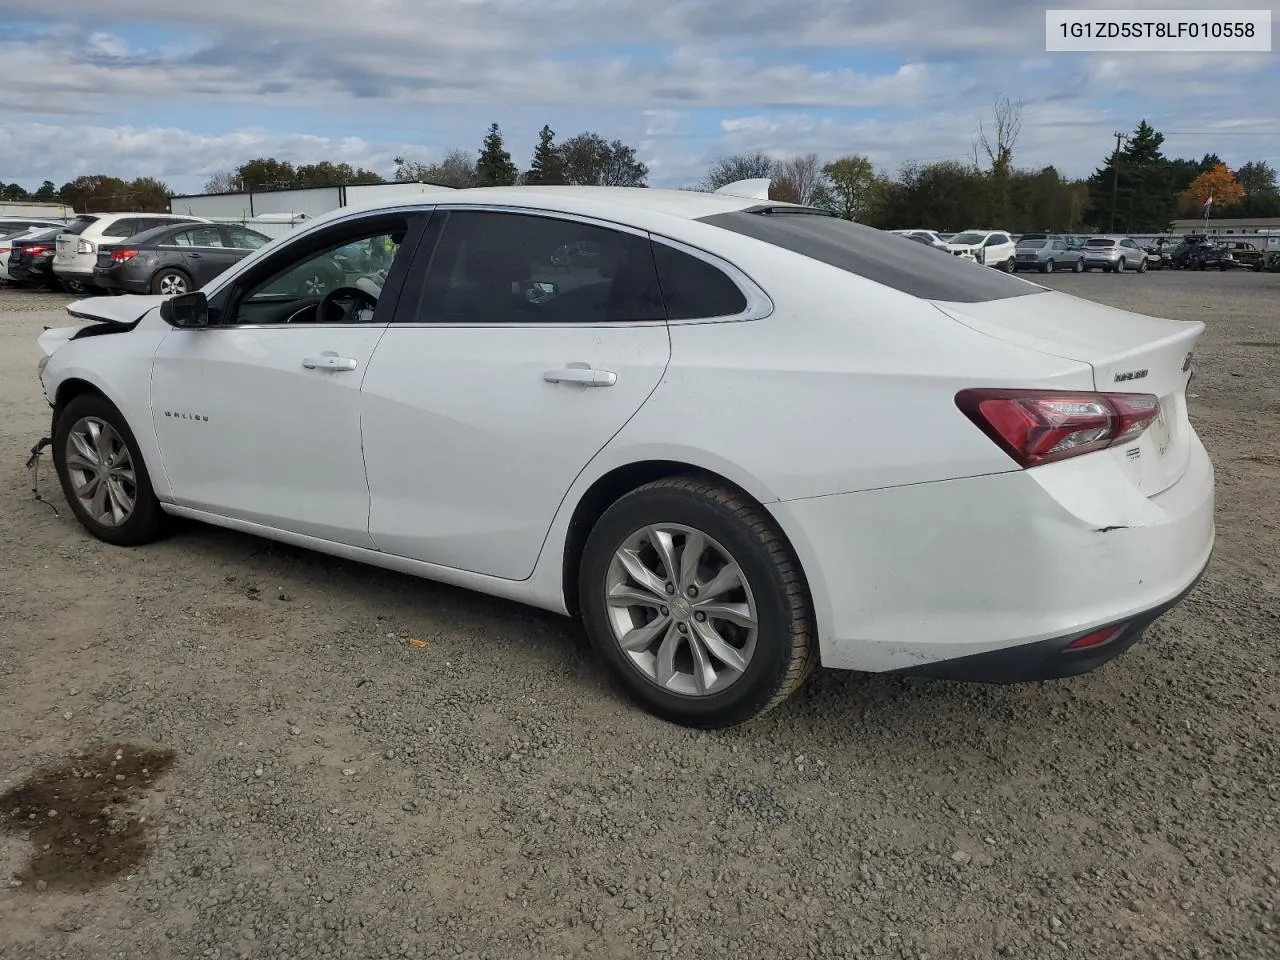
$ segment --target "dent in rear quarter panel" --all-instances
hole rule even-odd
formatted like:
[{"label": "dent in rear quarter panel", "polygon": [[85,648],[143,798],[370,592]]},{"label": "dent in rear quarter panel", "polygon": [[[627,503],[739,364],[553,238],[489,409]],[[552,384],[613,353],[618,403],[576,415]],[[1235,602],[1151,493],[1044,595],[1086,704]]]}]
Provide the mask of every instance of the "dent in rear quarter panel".
[{"label": "dent in rear quarter panel", "polygon": [[70,341],[56,351],[50,361],[50,368],[56,364],[57,386],[71,379],[85,380],[96,388],[121,411],[133,432],[148,470],[157,498],[166,499],[170,496],[170,485],[165,470],[152,415],[150,398],[153,357],[170,329],[160,321],[148,322],[151,318],[146,318],[133,330]]}]

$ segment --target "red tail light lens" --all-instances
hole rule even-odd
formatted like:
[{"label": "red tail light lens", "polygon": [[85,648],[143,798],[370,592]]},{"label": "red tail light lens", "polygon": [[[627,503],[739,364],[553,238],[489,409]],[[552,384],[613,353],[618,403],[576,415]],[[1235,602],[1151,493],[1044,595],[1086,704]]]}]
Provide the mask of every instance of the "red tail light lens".
[{"label": "red tail light lens", "polygon": [[139,251],[135,249],[118,249],[111,251],[110,256],[111,261],[115,263],[122,263],[132,259],[137,256]]},{"label": "red tail light lens", "polygon": [[50,246],[40,246],[29,246],[22,249],[22,253],[33,257],[40,256],[50,253],[54,248]]},{"label": "red tail light lens", "polygon": [[961,411],[1024,468],[1060,460],[1134,440],[1159,416],[1159,398],[1148,394],[982,389],[962,390],[956,397],[956,404]]},{"label": "red tail light lens", "polygon": [[1125,624],[1100,629],[1078,638],[1063,649],[1069,650],[1084,649],[1102,645],[1114,639],[1121,631]]}]

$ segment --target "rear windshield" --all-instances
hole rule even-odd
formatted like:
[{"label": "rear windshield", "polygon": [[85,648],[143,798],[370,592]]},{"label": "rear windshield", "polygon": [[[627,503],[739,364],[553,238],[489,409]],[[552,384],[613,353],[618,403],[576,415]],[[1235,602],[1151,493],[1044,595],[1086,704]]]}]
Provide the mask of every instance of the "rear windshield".
[{"label": "rear windshield", "polygon": [[1104,238],[1092,238],[1087,240],[1085,246],[1090,247],[1110,247],[1114,246],[1116,242],[1112,240]]},{"label": "rear windshield", "polygon": [[703,217],[700,221],[783,248],[919,298],[970,303],[991,301],[1045,292],[1044,288],[989,267],[980,266],[962,258],[944,255],[926,245],[913,243],[886,243],[882,231],[836,217],[810,213],[760,212],[771,208],[760,207]]},{"label": "rear windshield", "polygon": [[1026,248],[1037,249],[1042,248],[1046,245],[1046,240],[1040,239],[1034,239],[1030,240],[1020,240],[1016,246],[1020,248]]},{"label": "rear windshield", "polygon": [[96,222],[99,218],[95,216],[86,216],[82,215],[76,217],[72,222],[67,225],[64,232],[77,235],[82,233],[92,224]]},{"label": "rear windshield", "polygon": [[1048,235],[1042,234],[1027,234],[1019,239],[1028,241],[1033,240],[1039,240],[1043,241],[1048,239]]}]

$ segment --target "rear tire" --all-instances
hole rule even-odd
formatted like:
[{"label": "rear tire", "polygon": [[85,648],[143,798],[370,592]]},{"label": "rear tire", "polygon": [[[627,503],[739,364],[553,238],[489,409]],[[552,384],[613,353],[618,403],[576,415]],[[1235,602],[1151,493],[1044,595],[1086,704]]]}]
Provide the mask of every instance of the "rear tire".
[{"label": "rear tire", "polygon": [[192,279],[185,271],[177,268],[162,268],[151,279],[151,293],[157,295],[175,296],[190,292],[195,289]]},{"label": "rear tire", "polygon": [[593,646],[632,699],[662,719],[694,728],[724,728],[768,712],[795,693],[818,661],[809,594],[796,557],[772,520],[743,495],[707,479],[683,476],[654,481],[626,494],[605,511],[588,536],[579,569],[579,591],[583,622]]},{"label": "rear tire", "polygon": [[1055,269],[1054,260],[1050,259],[1041,266],[1041,272],[1046,274],[1053,273]]},{"label": "rear tire", "polygon": [[99,394],[84,394],[70,401],[59,414],[53,430],[53,460],[66,500],[82,525],[96,538],[118,546],[136,546],[159,538],[168,520],[155,495],[137,442],[124,417],[114,405]]}]

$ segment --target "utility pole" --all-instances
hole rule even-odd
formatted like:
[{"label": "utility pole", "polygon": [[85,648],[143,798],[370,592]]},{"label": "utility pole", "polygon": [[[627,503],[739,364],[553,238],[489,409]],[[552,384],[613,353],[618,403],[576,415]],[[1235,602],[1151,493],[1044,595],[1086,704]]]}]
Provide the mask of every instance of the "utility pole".
[{"label": "utility pole", "polygon": [[1118,179],[1120,163],[1120,149],[1122,141],[1126,141],[1130,138],[1123,132],[1115,132],[1116,144],[1113,166],[1113,191],[1110,232],[1114,234],[1118,199]]}]

